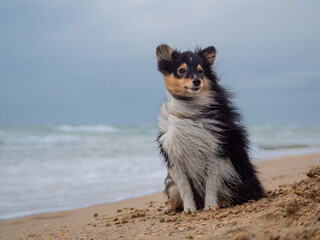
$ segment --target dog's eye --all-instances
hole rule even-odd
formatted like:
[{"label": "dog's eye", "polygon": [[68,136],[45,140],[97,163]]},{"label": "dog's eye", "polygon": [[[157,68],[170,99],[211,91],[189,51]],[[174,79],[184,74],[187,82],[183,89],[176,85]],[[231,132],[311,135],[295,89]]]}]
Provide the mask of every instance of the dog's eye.
[{"label": "dog's eye", "polygon": [[187,71],[186,70],[182,68],[180,69],[178,69],[178,73],[182,75],[183,74]]},{"label": "dog's eye", "polygon": [[198,72],[199,74],[203,74],[203,70],[201,69],[199,69]]}]

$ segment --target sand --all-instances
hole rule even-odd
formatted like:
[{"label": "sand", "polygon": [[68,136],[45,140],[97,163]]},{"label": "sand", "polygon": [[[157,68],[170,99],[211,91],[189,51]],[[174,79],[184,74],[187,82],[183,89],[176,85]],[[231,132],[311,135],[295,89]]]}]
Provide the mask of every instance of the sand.
[{"label": "sand", "polygon": [[320,240],[320,153],[307,155],[287,157],[264,161],[257,165],[259,176],[268,193],[267,198],[224,209],[218,209],[208,212],[201,211],[191,215],[184,215],[180,213],[164,215],[165,201],[162,193],[154,194],[119,202],[99,205],[74,210],[40,214],[14,219],[0,221],[0,239],[231,239],[236,240],[259,239],[315,239]]}]

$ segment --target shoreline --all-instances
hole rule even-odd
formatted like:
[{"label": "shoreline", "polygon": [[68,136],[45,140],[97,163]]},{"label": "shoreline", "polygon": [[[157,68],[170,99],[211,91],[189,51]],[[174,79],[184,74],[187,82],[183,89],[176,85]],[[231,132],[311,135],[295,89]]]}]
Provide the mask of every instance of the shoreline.
[{"label": "shoreline", "polygon": [[[62,212],[67,211],[78,210],[99,205],[111,204],[121,202],[132,199],[141,198],[151,195],[156,194],[162,193],[162,191],[154,191],[156,192],[152,192],[148,193],[130,197],[124,197],[121,199],[109,202],[96,203],[80,206],[81,207],[69,208],[61,209],[49,211],[39,212],[26,214],[24,215],[0,219],[0,222],[9,220],[22,218],[41,214],[48,214],[56,212]],[[292,154],[284,156],[281,156],[274,158],[260,159],[253,163],[256,168],[260,163],[267,161],[278,161],[278,160],[283,158],[300,157],[312,155],[318,155],[318,153],[320,157],[320,152],[315,152],[317,153],[310,153],[296,154],[294,155]]]},{"label": "shoreline", "polygon": [[[100,204],[76,209],[45,213],[41,213],[17,218],[2,220],[0,222],[0,239],[35,239],[40,238],[49,239],[56,238],[53,236],[68,236],[68,239],[79,238],[79,233],[81,236],[81,231],[90,225],[91,221],[95,218],[102,216],[106,218],[111,218],[116,217],[127,209],[144,209],[151,206],[163,209],[165,200],[162,192],[150,194],[139,197],[127,199],[111,203]],[[260,161],[256,166],[259,173],[259,177],[264,187],[269,191],[279,188],[285,188],[294,183],[300,181],[305,178],[305,173],[312,167],[320,164],[320,153],[292,156],[264,160]],[[93,234],[93,239],[96,239],[95,235]]]}]

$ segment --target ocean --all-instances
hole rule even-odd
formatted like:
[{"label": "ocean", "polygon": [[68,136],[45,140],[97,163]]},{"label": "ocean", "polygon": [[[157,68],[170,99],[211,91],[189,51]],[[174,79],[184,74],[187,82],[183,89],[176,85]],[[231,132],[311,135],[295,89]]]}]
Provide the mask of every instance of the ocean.
[{"label": "ocean", "polygon": [[[38,213],[79,208],[96,204],[112,202],[156,192],[163,191],[163,181],[166,175],[165,167],[158,153],[158,149],[155,140],[157,136],[157,126],[152,124],[128,125],[95,124],[97,125],[0,125],[0,219],[8,219]],[[252,143],[251,152],[255,163],[262,160],[284,156],[320,152],[320,126],[276,125],[254,125],[248,127],[250,139]]]}]

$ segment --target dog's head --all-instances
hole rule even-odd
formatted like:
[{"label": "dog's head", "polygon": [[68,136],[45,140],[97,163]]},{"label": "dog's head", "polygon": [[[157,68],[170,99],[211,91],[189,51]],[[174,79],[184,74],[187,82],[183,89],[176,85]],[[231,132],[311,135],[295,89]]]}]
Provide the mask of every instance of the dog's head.
[{"label": "dog's head", "polygon": [[212,78],[212,69],[216,54],[216,49],[212,46],[202,50],[200,49],[194,52],[188,51],[184,52],[180,52],[171,48],[169,45],[159,45],[156,50],[158,65],[158,69],[164,76],[166,86],[169,92],[174,95],[180,97],[193,97],[205,92],[209,92],[212,81],[208,80]]}]

